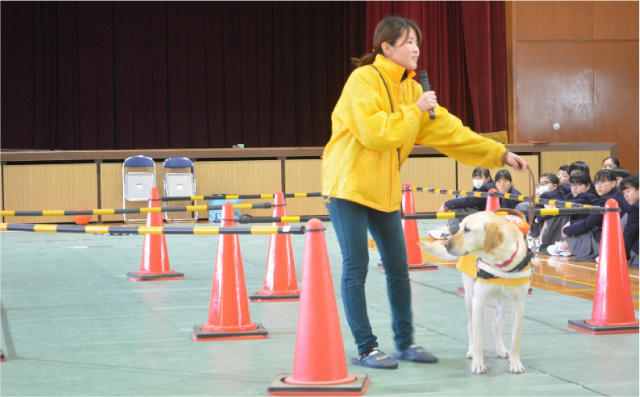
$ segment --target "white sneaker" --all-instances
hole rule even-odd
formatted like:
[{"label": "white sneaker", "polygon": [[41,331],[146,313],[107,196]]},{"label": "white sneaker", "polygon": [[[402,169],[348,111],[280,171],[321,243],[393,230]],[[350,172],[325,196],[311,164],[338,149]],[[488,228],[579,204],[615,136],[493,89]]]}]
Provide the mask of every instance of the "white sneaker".
[{"label": "white sneaker", "polygon": [[451,235],[448,225],[445,224],[437,229],[436,229],[429,231],[429,236],[435,239],[441,240],[446,239],[448,239]]},{"label": "white sneaker", "polygon": [[553,245],[548,247],[547,250],[550,255],[557,256],[563,256],[567,257],[573,255],[570,249],[569,248],[565,249],[561,248],[562,242],[560,241],[558,242],[557,242]]}]

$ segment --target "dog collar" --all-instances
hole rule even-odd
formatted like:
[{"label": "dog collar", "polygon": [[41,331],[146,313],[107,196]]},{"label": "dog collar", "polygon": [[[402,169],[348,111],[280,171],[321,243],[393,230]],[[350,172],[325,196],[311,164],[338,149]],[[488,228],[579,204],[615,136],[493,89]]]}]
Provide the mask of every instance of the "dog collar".
[{"label": "dog collar", "polygon": [[478,259],[476,264],[478,269],[477,278],[486,279],[496,278],[515,279],[530,277],[533,273],[533,268],[529,265],[534,255],[532,250],[528,249],[524,259],[513,269],[508,272],[504,272],[497,269]]},{"label": "dog collar", "polygon": [[502,268],[507,266],[512,263],[513,260],[515,256],[518,251],[519,245],[519,241],[517,241],[516,250],[515,248],[514,252],[510,258],[506,261],[499,265],[496,264],[495,266],[499,268]]}]

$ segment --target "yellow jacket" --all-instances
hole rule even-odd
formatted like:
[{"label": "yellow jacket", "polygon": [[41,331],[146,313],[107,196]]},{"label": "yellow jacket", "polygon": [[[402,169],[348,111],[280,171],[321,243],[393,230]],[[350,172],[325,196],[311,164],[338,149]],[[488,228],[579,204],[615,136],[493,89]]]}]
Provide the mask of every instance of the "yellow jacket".
[{"label": "yellow jacket", "polygon": [[489,169],[502,166],[502,156],[507,150],[502,144],[481,136],[463,125],[459,119],[440,106],[435,109],[436,119],[432,120],[414,104],[423,92],[421,85],[413,79],[416,71],[407,71],[404,79],[405,69],[379,54],[373,63],[383,75],[389,90],[394,110],[392,114],[387,92],[378,72],[370,65],[357,68],[349,77],[332,114],[332,135],[324,150],[322,168],[322,194],[330,198],[335,197],[355,202],[377,210],[389,212],[399,210],[402,196],[399,167],[409,155],[415,143],[431,147],[465,164]]}]

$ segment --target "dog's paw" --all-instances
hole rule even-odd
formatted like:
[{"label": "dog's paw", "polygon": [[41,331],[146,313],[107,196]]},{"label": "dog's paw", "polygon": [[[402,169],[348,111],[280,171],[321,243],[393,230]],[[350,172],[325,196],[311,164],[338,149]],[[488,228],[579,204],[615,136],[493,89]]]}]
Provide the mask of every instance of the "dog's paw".
[{"label": "dog's paw", "polygon": [[513,359],[510,363],[510,372],[516,374],[520,374],[525,373],[525,369],[521,362],[519,360],[515,361]]},{"label": "dog's paw", "polygon": [[502,359],[506,359],[509,358],[509,351],[505,348],[501,348],[503,349],[497,349],[497,353],[498,357]]},{"label": "dog's paw", "polygon": [[472,362],[471,369],[472,373],[481,374],[487,373],[489,371],[483,361],[475,360],[475,358]]},{"label": "dog's paw", "polygon": [[473,354],[471,350],[469,350],[468,352],[467,350],[466,357],[467,359],[471,359],[473,358]]}]

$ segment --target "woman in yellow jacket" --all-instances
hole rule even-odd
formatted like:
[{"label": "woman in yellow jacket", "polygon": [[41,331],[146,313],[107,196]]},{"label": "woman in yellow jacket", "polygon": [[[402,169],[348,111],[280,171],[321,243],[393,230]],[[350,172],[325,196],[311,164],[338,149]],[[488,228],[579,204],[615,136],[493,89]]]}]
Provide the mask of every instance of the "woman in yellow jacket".
[{"label": "woman in yellow jacket", "polygon": [[[463,126],[460,120],[438,105],[434,91],[423,92],[420,84],[413,80],[418,61],[421,32],[414,22],[400,17],[387,17],[378,24],[375,31],[373,52],[353,61],[359,66],[349,77],[332,115],[332,136],[324,150],[322,167],[323,193],[339,242],[343,258],[342,294],[346,316],[361,357],[352,359],[352,363],[374,368],[393,369],[398,367],[397,359],[428,363],[436,362],[438,358],[413,342],[411,297],[406,249],[400,214],[401,192],[400,167],[416,143],[430,146],[466,164],[492,169],[507,164],[524,171],[527,166],[522,158],[510,152],[501,144],[483,137]],[[380,252],[387,279],[387,291],[391,307],[395,346],[398,351],[393,358],[380,351],[368,319],[364,287],[368,266],[367,229],[371,234]],[[428,109],[433,109],[436,117],[430,120]]]}]

